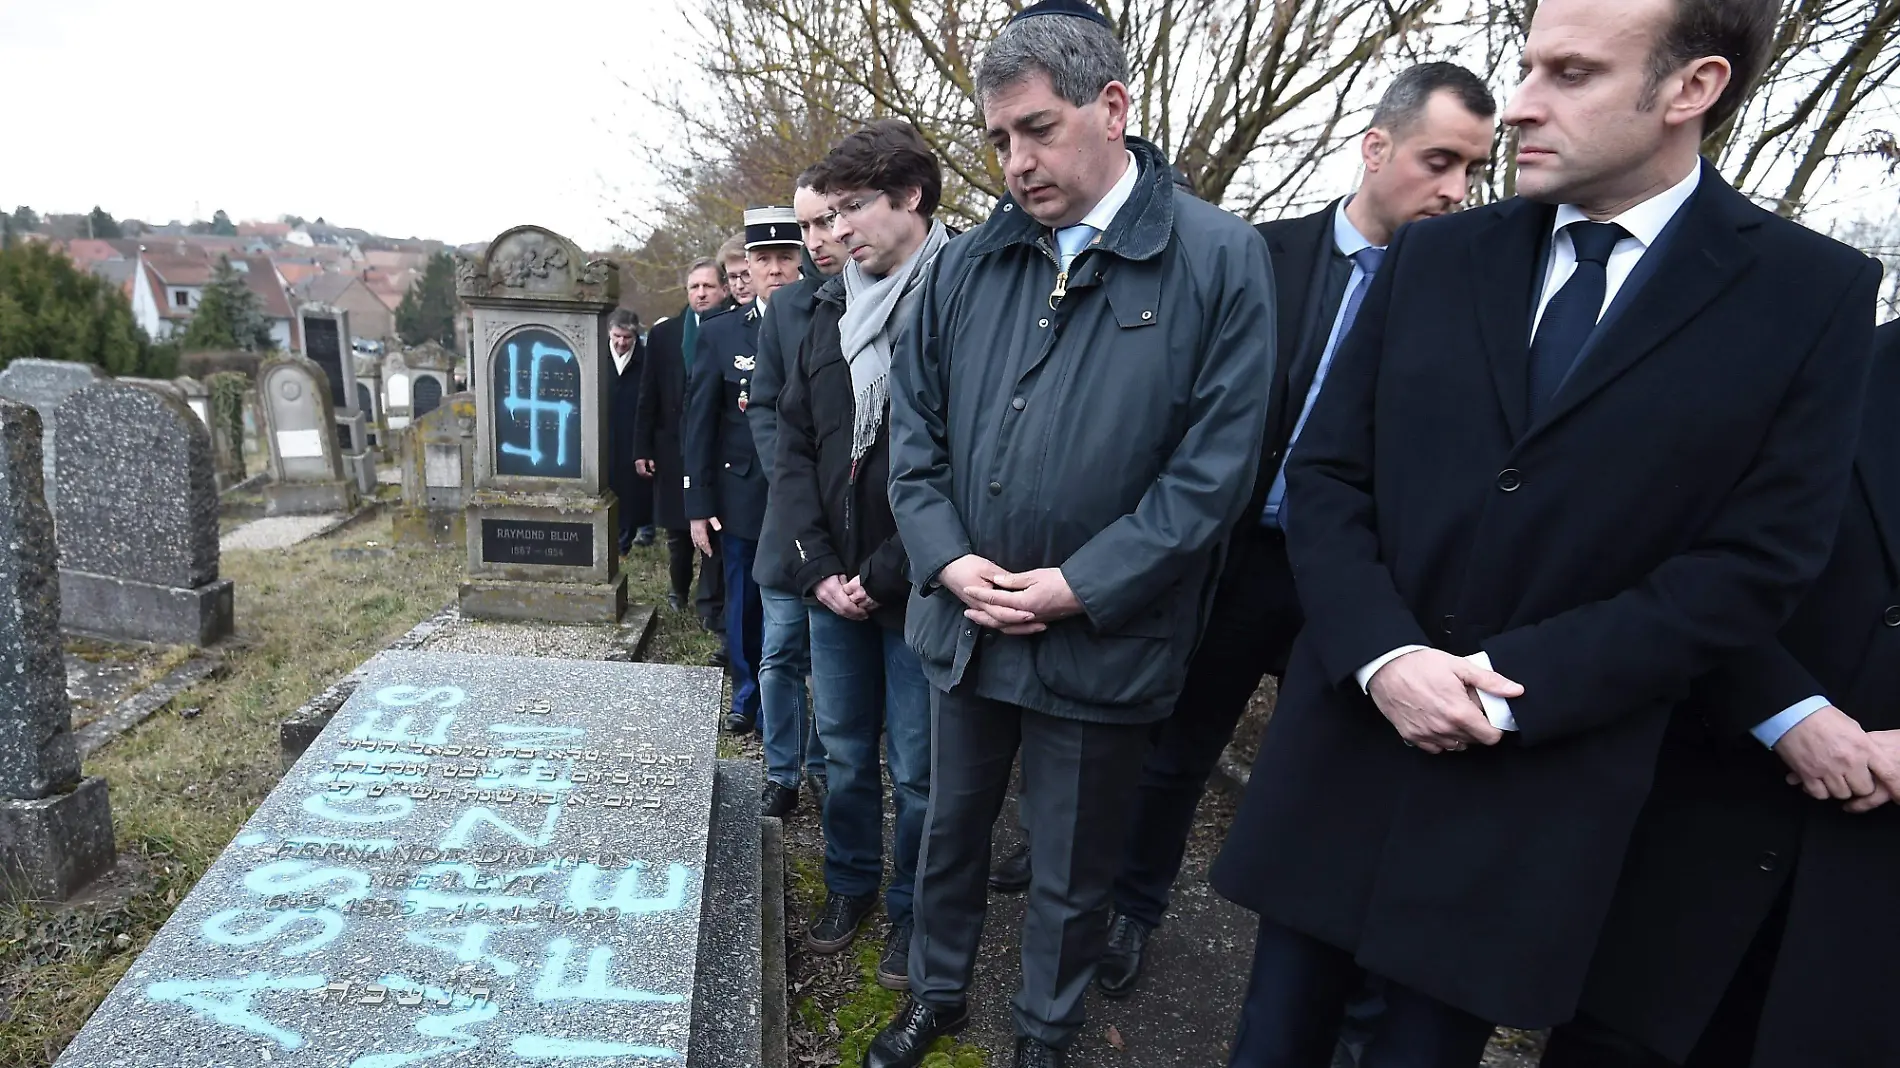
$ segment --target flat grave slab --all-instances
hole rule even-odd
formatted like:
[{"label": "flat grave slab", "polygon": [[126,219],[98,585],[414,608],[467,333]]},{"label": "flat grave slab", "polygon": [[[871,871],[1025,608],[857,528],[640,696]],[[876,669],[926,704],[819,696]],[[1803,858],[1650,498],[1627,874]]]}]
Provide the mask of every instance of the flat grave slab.
[{"label": "flat grave slab", "polygon": [[653,665],[391,650],[365,664],[361,685],[189,895],[56,1064],[61,1068],[180,1068],[269,1063],[308,1068],[399,1068],[405,1064],[687,1066],[709,845],[719,680],[715,672]]}]

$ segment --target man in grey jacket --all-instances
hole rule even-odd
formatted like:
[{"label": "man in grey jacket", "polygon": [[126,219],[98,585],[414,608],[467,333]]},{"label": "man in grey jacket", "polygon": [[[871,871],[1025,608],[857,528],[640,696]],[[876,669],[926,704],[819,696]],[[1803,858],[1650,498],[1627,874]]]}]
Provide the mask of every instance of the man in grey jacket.
[{"label": "man in grey jacket", "polygon": [[1223,536],[1246,508],[1260,454],[1273,360],[1272,277],[1264,242],[1241,220],[1174,188],[1168,164],[1153,144],[1128,136],[1127,59],[1103,18],[1079,0],[1047,0],[1020,13],[986,53],[976,79],[988,137],[998,153],[1010,191],[985,224],[951,243],[932,265],[919,321],[898,350],[892,399],[891,503],[916,583],[906,633],[934,689],[931,799],[918,868],[908,1002],[866,1053],[866,1068],[911,1068],[936,1038],[961,1028],[984,910],[991,833],[1019,746],[1023,766],[1022,821],[1033,844],[1032,883],[1022,938],[1024,983],[1014,1002],[1017,1066],[1058,1066],[1083,1021],[1083,997],[1105,942],[1108,901],[1121,834],[1151,724],[1171,711],[1205,615]]}]

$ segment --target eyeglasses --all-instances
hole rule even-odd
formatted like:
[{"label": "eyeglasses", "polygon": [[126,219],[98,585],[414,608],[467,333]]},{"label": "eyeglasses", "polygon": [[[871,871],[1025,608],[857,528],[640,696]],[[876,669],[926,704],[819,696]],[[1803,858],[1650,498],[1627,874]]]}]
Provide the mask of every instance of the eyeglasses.
[{"label": "eyeglasses", "polygon": [[839,220],[847,220],[855,217],[872,205],[876,200],[884,195],[881,190],[857,196],[841,206],[820,217],[817,222],[826,229],[834,229]]}]

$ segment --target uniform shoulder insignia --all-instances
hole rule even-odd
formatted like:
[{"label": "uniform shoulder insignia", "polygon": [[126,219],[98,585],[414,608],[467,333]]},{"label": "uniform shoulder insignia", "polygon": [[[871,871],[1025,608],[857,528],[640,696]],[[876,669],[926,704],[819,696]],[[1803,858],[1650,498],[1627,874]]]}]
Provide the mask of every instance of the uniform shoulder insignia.
[{"label": "uniform shoulder insignia", "polygon": [[756,365],[756,357],[744,355],[735,355],[733,361],[735,369],[742,371],[751,371],[755,369]]}]

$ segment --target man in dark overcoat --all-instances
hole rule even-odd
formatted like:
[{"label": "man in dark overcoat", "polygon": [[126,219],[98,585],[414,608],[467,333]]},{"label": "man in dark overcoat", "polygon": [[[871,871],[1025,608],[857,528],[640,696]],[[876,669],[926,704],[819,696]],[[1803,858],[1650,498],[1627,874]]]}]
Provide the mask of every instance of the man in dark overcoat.
[{"label": "man in dark overcoat", "polygon": [[1257,464],[1273,364],[1272,279],[1265,246],[1246,223],[1175,188],[1167,161],[1153,144],[1128,136],[1127,59],[1104,17],[1082,0],[1048,0],[1021,11],[985,53],[976,81],[989,139],[1003,160],[1009,192],[984,224],[946,245],[925,279],[919,324],[899,344],[892,387],[890,499],[914,586],[905,633],[934,691],[929,801],[915,891],[908,1003],[870,1046],[870,1068],[913,1068],[937,1036],[963,1026],[986,899],[991,833],[1019,749],[1023,766],[1020,817],[1031,844],[1031,885],[1022,941],[1023,983],[1014,1001],[1015,1068],[1059,1067],[1084,1018],[1083,999],[1106,940],[1109,890],[1119,862],[1118,844],[1151,725],[1170,712],[1204,621],[1222,541],[1247,504]]},{"label": "man in dark overcoat", "polygon": [[634,435],[638,409],[638,388],[644,365],[645,344],[640,335],[640,320],[633,310],[620,307],[609,318],[609,352],[616,368],[612,382],[609,482],[620,504],[618,551],[624,555],[635,545],[649,545],[654,541],[652,483],[638,476],[635,468]]},{"label": "man in dark overcoat", "polygon": [[[646,360],[642,367],[633,446],[637,474],[653,481],[654,523],[666,533],[669,562],[669,606],[679,612],[692,597],[695,553],[690,537],[683,496],[684,464],[681,449],[681,426],[690,356],[696,346],[700,321],[729,299],[720,267],[713,259],[702,259],[690,266],[685,279],[688,303],[677,315],[659,320],[648,332]],[[723,619],[718,564],[716,559],[700,569],[699,596],[696,607],[703,625],[723,633]]]},{"label": "man in dark overcoat", "polygon": [[1669,721],[1653,789],[1641,815],[1584,993],[1579,1021],[1556,1029],[1543,1068],[1871,1068],[1900,1064],[1900,1029],[1893,1025],[1894,964],[1900,957],[1900,775],[1900,321],[1880,329],[1848,501],[1828,566],[1775,641],[1741,655],[1702,681]]},{"label": "man in dark overcoat", "polygon": [[1249,1067],[1324,1063],[1335,1040],[1343,1001],[1370,975],[1384,979],[1387,1005],[1364,1055],[1369,1065],[1476,1065],[1494,1023],[1546,1027],[1571,1017],[1672,708],[1723,658],[1769,640],[1822,568],[1844,501],[1866,364],[1878,267],[1864,256],[1750,204],[1698,157],[1703,133],[1731,115],[1766,59],[1779,9],[1773,0],[1543,0],[1532,21],[1521,81],[1503,118],[1518,129],[1519,198],[1408,227],[1396,237],[1288,467],[1288,547],[1305,620],[1243,803],[1212,875],[1217,890],[1263,917],[1232,1063]]}]

